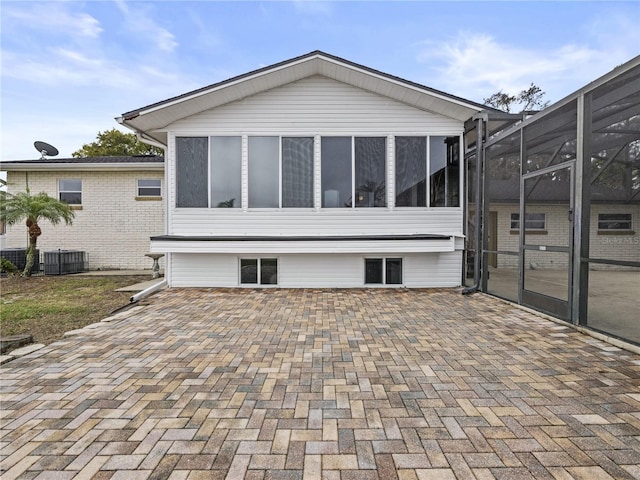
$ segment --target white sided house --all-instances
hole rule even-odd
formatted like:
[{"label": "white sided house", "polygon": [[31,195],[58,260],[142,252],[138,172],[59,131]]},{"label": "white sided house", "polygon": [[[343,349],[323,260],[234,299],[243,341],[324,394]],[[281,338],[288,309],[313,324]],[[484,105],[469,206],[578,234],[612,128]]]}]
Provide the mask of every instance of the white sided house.
[{"label": "white sided house", "polygon": [[[110,157],[71,158],[63,159],[44,158],[37,160],[12,161],[0,163],[0,170],[6,172],[8,193],[24,192],[27,188],[33,194],[41,192],[70,204],[76,215],[72,225],[52,225],[46,221],[41,221],[42,234],[38,240],[38,248],[40,252],[63,250],[84,251],[89,270],[128,269],[151,269],[153,261],[144,255],[149,254],[149,238],[164,232],[164,161],[162,157],[150,156],[116,156]],[[23,222],[7,227],[4,248],[26,248],[28,241],[27,230]]]},{"label": "white sided house", "polygon": [[463,170],[461,148],[465,120],[486,107],[317,51],[124,114],[117,121],[137,132],[141,140],[166,146],[166,233],[151,238],[151,252],[166,254],[165,276],[169,286],[238,287],[274,286],[281,287],[454,287],[462,283],[463,221]]}]

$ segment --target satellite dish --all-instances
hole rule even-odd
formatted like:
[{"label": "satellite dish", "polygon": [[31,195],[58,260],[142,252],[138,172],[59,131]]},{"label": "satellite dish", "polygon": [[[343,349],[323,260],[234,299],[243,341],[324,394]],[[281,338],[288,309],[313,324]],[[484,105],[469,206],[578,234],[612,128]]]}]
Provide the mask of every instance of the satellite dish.
[{"label": "satellite dish", "polygon": [[55,147],[45,142],[37,141],[33,143],[37,151],[41,153],[41,159],[43,159],[47,156],[56,156],[60,153]]}]

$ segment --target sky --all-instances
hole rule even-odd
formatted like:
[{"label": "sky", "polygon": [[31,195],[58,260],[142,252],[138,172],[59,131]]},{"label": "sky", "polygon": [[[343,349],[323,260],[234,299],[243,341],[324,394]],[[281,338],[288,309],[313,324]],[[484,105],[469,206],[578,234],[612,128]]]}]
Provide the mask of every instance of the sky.
[{"label": "sky", "polygon": [[544,99],[556,102],[640,53],[640,1],[500,1],[496,2],[430,1],[125,1],[0,1],[0,159],[4,161],[40,158],[33,145],[36,140],[48,142],[60,150],[59,158],[66,158],[85,144],[95,141],[97,133],[114,128],[128,132],[113,119],[121,114],[208,85],[317,50],[479,103],[497,91],[514,94],[534,83],[546,93]]}]

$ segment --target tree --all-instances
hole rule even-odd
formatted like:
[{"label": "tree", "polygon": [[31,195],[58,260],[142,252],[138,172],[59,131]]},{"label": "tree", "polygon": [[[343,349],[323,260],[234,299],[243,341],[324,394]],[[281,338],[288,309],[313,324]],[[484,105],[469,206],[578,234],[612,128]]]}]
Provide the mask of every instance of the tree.
[{"label": "tree", "polygon": [[532,83],[529,87],[523,90],[516,95],[509,95],[501,90],[488,97],[483,99],[484,104],[504,111],[509,113],[514,105],[522,105],[520,112],[525,112],[534,109],[541,110],[545,108],[549,105],[549,101],[542,101],[545,93],[541,88]]},{"label": "tree", "polygon": [[97,141],[83,145],[80,149],[72,153],[72,157],[120,156],[143,155],[163,155],[162,149],[142,143],[137,138],[135,134],[131,133],[124,133],[114,128],[103,132],[98,132],[97,137]]},{"label": "tree", "polygon": [[11,194],[5,191],[0,191],[0,220],[9,225],[14,225],[25,219],[29,237],[29,243],[26,254],[26,264],[22,276],[30,276],[32,268],[35,262],[35,255],[38,237],[42,234],[39,221],[45,219],[55,225],[63,221],[70,226],[75,215],[69,205],[50,196],[43,192],[33,195],[28,191]]}]

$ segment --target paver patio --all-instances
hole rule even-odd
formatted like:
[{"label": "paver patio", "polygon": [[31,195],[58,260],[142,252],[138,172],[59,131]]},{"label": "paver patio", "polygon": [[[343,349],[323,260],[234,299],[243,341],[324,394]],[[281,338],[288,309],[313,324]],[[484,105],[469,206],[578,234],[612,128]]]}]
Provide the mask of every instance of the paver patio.
[{"label": "paver patio", "polygon": [[432,479],[640,479],[640,357],[485,295],[461,296],[457,290],[266,290],[176,289],[162,291],[132,310],[1,367],[0,471],[3,480],[40,478],[153,479]]}]

